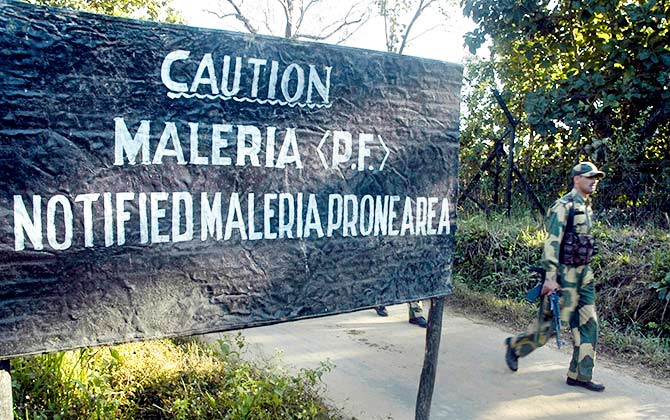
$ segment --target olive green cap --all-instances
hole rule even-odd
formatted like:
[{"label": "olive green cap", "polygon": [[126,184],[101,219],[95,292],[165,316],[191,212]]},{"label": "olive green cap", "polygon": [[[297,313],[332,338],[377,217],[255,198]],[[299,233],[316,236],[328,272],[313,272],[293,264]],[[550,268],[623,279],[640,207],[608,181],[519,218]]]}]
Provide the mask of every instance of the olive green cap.
[{"label": "olive green cap", "polygon": [[605,176],[605,173],[599,170],[593,163],[589,162],[581,162],[574,166],[571,173],[571,177],[578,175],[589,178],[594,177],[601,178]]}]

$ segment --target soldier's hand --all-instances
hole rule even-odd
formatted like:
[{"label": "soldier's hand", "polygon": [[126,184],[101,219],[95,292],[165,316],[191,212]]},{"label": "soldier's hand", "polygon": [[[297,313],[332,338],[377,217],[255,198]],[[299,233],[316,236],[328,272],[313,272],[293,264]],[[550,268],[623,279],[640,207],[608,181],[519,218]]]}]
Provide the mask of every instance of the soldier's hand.
[{"label": "soldier's hand", "polygon": [[557,290],[561,290],[560,286],[556,280],[552,280],[548,279],[544,281],[543,287],[541,293],[543,296],[551,293]]}]

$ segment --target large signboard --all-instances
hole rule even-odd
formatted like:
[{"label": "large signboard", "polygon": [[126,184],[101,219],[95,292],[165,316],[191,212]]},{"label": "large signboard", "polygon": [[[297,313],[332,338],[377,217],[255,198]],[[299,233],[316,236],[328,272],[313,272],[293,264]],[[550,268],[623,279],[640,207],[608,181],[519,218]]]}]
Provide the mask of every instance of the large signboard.
[{"label": "large signboard", "polygon": [[370,51],[93,15],[0,0],[0,358],[151,338],[237,329],[449,294],[455,223],[461,66]]}]

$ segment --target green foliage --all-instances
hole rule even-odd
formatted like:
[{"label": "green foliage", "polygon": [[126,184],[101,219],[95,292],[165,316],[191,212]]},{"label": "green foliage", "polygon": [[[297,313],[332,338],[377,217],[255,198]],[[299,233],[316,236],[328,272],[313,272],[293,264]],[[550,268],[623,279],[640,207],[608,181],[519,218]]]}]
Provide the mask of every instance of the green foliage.
[{"label": "green foliage", "polygon": [[658,293],[658,298],[663,302],[670,302],[670,272],[665,275],[662,281],[652,283],[649,287],[654,290]]},{"label": "green foliage", "polygon": [[[663,333],[665,326],[670,327],[667,311],[667,305],[655,291],[655,284],[662,285],[665,277],[670,270],[670,235],[667,231],[650,228],[620,228],[612,229],[599,225],[596,230],[601,252],[592,265],[601,285],[598,290],[600,314],[602,318],[608,320],[612,326],[620,330],[639,330],[648,333]],[[666,338],[670,337],[667,329],[664,334]],[[654,323],[658,326],[653,328]]]},{"label": "green foliage", "polygon": [[[652,373],[666,378],[670,373],[670,320],[667,311],[669,299],[667,291],[670,285],[670,233],[666,230],[647,228],[613,228],[598,224],[595,230],[599,245],[600,254],[596,256],[592,265],[596,279],[596,302],[601,328],[599,352],[606,353],[623,364],[633,360],[650,368]],[[517,331],[526,327],[536,315],[536,306],[526,303],[523,298],[525,293],[538,279],[528,271],[528,265],[539,263],[545,231],[537,222],[528,218],[514,218],[510,220],[494,214],[489,219],[479,215],[460,218],[456,244],[453,280],[456,292],[449,300],[451,306],[474,312]]]},{"label": "green foliage", "polygon": [[521,170],[543,199],[563,185],[570,167],[579,160],[588,159],[597,162],[609,174],[602,184],[601,199],[606,206],[638,211],[637,220],[670,211],[670,205],[665,199],[670,193],[670,91],[667,86],[670,80],[669,3],[655,1],[564,0],[463,0],[464,13],[475,21],[477,28],[466,36],[466,42],[473,51],[489,40],[491,54],[489,59],[472,61],[467,64],[466,75],[468,85],[462,135],[465,147],[461,151],[467,165],[481,158],[482,149],[473,145],[494,140],[507,124],[491,98],[490,87],[498,86],[513,114],[523,122],[518,128],[515,151]]},{"label": "green foliage", "polygon": [[523,299],[526,290],[531,288],[538,280],[533,272],[529,272],[529,266],[538,265],[541,254],[542,239],[540,226],[535,222],[528,219],[517,220],[511,223],[498,213],[489,218],[478,215],[465,219],[460,219],[458,232],[456,236],[454,270],[461,277],[469,280],[465,281],[472,290],[491,293],[503,298]]},{"label": "green foliage", "polygon": [[315,370],[302,369],[297,375],[290,375],[268,363],[258,365],[241,360],[245,340],[240,335],[220,340],[216,350],[192,341],[177,342],[168,340],[129,344],[105,348],[79,350],[11,360],[15,405],[15,416],[17,420],[113,419],[118,420],[167,418],[174,419],[326,419],[333,418],[317,395],[321,376],[332,368],[331,364],[323,363]]},{"label": "green foliage", "polygon": [[[597,280],[599,317],[621,332],[630,330],[651,335],[655,334],[670,340],[670,316],[667,312],[670,283],[670,235],[667,231],[649,228],[610,228],[603,225],[596,225],[595,231],[599,246],[599,253],[591,264]],[[539,280],[527,267],[540,263],[545,232],[541,224],[529,218],[508,220],[497,214],[489,218],[478,215],[459,219],[459,233],[456,237],[454,271],[470,290],[489,293],[499,298],[510,298],[521,302],[526,291]]]},{"label": "green foliage", "polygon": [[183,23],[183,19],[179,13],[171,6],[172,0],[97,0],[93,1],[85,0],[26,0],[30,3],[65,8],[76,10],[122,17],[141,19],[171,23]]}]

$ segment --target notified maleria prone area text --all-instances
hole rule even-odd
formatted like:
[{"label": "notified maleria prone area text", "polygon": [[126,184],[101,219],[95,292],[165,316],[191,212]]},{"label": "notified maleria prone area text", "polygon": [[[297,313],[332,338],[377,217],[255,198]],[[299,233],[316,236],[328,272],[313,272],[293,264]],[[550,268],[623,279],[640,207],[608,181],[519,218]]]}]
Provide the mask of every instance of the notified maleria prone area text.
[{"label": "notified maleria prone area text", "polygon": [[[65,195],[54,195],[47,200],[39,195],[32,196],[30,209],[21,195],[14,195],[14,220],[15,250],[20,251],[28,247],[40,251],[47,245],[54,250],[67,250],[76,241],[83,242],[85,247],[123,245],[127,242],[126,229],[135,223],[139,244],[177,242],[197,240],[230,240],[235,235],[244,240],[322,237],[330,237],[337,233],[342,236],[419,236],[450,234],[449,203],[448,198],[430,197],[402,197],[394,195],[370,195],[330,194],[327,199],[326,214],[320,214],[317,195],[298,193],[245,194],[245,200],[236,192],[225,195],[221,192],[193,194],[189,192],[155,192],[145,193],[123,192],[115,193],[106,192],[75,195],[74,204]],[[74,224],[77,218],[83,225],[83,238],[74,238]],[[94,233],[101,219],[105,237],[97,240]],[[262,221],[261,226],[255,225],[257,219]],[[46,242],[43,234],[46,222]],[[139,210],[131,213],[129,207]]]}]

